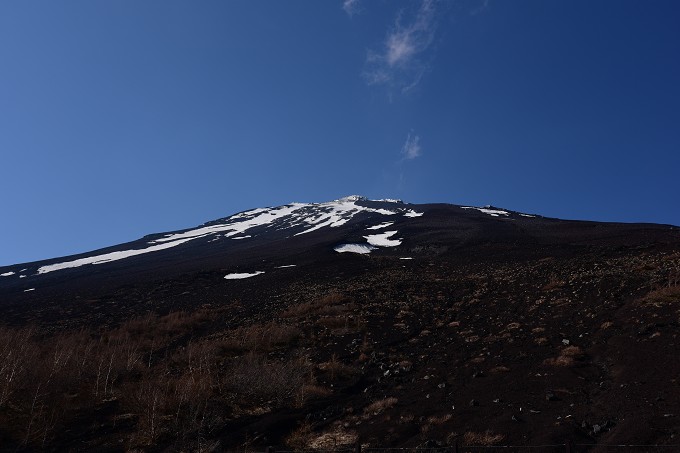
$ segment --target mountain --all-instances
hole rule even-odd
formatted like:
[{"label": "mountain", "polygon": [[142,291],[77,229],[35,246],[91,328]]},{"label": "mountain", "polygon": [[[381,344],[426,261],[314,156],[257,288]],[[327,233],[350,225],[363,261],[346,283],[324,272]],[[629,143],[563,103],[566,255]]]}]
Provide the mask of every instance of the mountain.
[{"label": "mountain", "polygon": [[673,444],[678,432],[678,321],[680,297],[680,229],[669,225],[607,223],[559,220],[491,206],[476,207],[441,204],[416,204],[352,196],[324,203],[298,203],[246,211],[185,230],[147,236],[136,241],[78,255],[0,268],[0,358],[0,441],[14,449],[143,450],[264,448],[269,445],[322,448],[360,444],[366,447],[474,445],[615,444]]}]

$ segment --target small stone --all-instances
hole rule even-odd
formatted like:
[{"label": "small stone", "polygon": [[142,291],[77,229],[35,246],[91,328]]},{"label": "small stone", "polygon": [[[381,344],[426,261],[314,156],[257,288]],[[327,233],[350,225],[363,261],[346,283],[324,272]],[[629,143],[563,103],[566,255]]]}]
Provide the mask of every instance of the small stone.
[{"label": "small stone", "polygon": [[601,426],[597,424],[593,425],[593,433],[596,434],[600,433],[601,431]]},{"label": "small stone", "polygon": [[554,393],[550,392],[546,393],[546,400],[549,401],[558,401],[559,399]]},{"label": "small stone", "polygon": [[479,402],[477,400],[473,399],[472,399],[469,404],[470,407],[474,407],[479,406]]}]

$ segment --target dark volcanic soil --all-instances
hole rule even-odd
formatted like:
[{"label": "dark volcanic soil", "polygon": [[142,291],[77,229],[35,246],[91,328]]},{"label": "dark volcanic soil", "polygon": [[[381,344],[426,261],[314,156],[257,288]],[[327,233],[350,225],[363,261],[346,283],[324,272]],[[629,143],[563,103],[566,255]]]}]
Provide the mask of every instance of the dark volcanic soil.
[{"label": "dark volcanic soil", "polygon": [[[30,435],[28,410],[22,406],[21,395],[41,394],[27,383],[0,405],[0,440],[9,448],[109,451],[140,450],[262,449],[270,444],[283,448],[333,448],[361,443],[365,448],[470,445],[633,444],[680,444],[680,337],[680,233],[669,226],[604,224],[542,220],[510,223],[480,215],[452,221],[448,208],[434,206],[423,217],[400,228],[403,246],[366,256],[333,253],[332,246],[341,235],[357,234],[348,229],[329,239],[320,235],[292,248],[268,245],[265,250],[244,251],[241,257],[213,255],[201,262],[168,260],[168,264],[144,272],[142,264],[97,269],[98,274],[73,273],[33,293],[5,290],[1,315],[14,336],[27,324],[37,325],[40,365],[49,370],[51,339],[87,328],[86,337],[100,345],[130,319],[151,314],[144,329],[126,328],[134,347],[140,363],[122,367],[110,390],[95,395],[86,372],[69,384],[72,399],[86,398],[44,428],[45,436]],[[194,376],[195,359],[176,359],[197,344],[204,348],[210,383],[187,393],[205,401],[204,406],[181,403],[130,403],[130,396],[144,386],[154,395],[159,375],[168,382]],[[203,316],[161,333],[162,316],[181,310]],[[245,280],[226,281],[223,276],[232,271],[266,270],[265,274]],[[189,406],[194,407],[197,425],[175,423]],[[158,411],[153,436],[147,422],[150,407]],[[574,451],[598,450],[582,446]]]}]

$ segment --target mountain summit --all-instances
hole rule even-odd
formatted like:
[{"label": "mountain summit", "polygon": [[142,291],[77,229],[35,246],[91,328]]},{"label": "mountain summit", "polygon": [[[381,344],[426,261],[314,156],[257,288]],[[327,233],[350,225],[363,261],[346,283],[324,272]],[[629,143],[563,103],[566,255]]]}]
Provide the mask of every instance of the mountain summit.
[{"label": "mountain summit", "polygon": [[[99,265],[166,251],[181,246],[183,250],[199,244],[222,242],[213,248],[230,248],[223,243],[242,239],[249,243],[301,236],[326,229],[350,226],[349,231],[353,232],[363,227],[367,235],[360,245],[366,246],[361,253],[369,246],[393,247],[402,243],[395,240],[387,241],[379,239],[387,233],[378,234],[378,230],[383,230],[392,225],[402,226],[408,224],[406,220],[420,217],[434,205],[424,205],[420,208],[392,199],[370,200],[364,196],[353,195],[321,203],[292,203],[281,206],[248,210],[194,228],[170,233],[153,235],[131,243],[60,260],[49,260],[49,264],[27,266],[20,265],[1,268],[3,276],[21,278],[90,265]],[[486,207],[482,208],[459,206],[460,209],[476,211],[496,217],[502,216],[509,219],[516,219],[517,215],[524,217],[535,217],[525,214],[520,214],[498,208]],[[342,244],[337,244],[336,251],[346,251]]]}]

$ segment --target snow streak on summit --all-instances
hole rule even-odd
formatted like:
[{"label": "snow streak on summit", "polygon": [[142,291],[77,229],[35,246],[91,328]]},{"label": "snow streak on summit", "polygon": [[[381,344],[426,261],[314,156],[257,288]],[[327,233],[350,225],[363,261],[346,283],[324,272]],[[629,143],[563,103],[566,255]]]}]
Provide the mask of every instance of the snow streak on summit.
[{"label": "snow streak on summit", "polygon": [[[197,228],[175,233],[166,234],[159,238],[147,242],[147,247],[118,251],[67,261],[50,264],[38,268],[37,273],[43,274],[59,270],[78,267],[89,264],[102,264],[148,253],[160,251],[202,238],[208,238],[212,241],[224,239],[250,239],[270,230],[280,231],[289,230],[291,236],[299,236],[328,227],[333,228],[346,224],[360,214],[369,213],[385,216],[402,215],[406,217],[417,217],[423,214],[410,209],[399,200],[369,200],[364,197],[354,195],[329,202],[319,203],[293,203],[278,207],[260,208],[242,212]],[[397,245],[398,241],[382,241],[380,245],[387,246]]]}]

